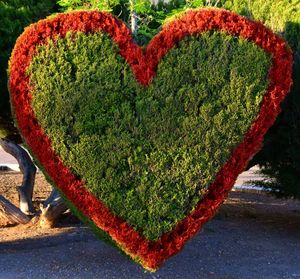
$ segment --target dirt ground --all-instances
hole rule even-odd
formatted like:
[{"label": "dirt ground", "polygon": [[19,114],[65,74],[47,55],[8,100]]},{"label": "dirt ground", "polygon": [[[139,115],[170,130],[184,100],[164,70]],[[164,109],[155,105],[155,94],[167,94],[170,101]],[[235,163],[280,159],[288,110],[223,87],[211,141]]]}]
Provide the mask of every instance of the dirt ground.
[{"label": "dirt ground", "polygon": [[[300,203],[293,200],[279,200],[265,194],[239,192],[232,192],[213,220],[205,225],[204,229],[193,240],[188,243],[182,252],[165,263],[157,273],[145,273],[141,267],[126,258],[113,248],[96,239],[90,231],[76,219],[67,215],[62,219],[57,228],[45,230],[33,225],[25,225],[11,226],[4,218],[0,219],[0,279],[31,278],[35,279],[44,278],[160,278],[189,278],[256,279],[300,279]],[[16,188],[21,182],[22,178],[19,173],[9,172],[0,172],[0,193],[17,205],[18,199]],[[36,206],[50,193],[51,188],[42,175],[38,173],[34,196]]]}]

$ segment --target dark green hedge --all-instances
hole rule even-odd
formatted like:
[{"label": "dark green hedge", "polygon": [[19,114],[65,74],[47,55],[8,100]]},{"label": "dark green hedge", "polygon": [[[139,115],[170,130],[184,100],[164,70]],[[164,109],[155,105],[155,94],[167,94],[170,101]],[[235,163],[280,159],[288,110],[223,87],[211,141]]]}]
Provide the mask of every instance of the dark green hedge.
[{"label": "dark green hedge", "polygon": [[102,34],[87,35],[79,34],[69,34],[66,38],[39,48],[37,56],[33,60],[29,71],[33,88],[33,99],[32,104],[38,119],[51,139],[53,147],[67,165],[80,177],[85,180],[88,188],[118,214],[140,231],[149,239],[156,239],[164,232],[169,230],[193,208],[214,178],[216,173],[228,158],[232,150],[241,140],[259,110],[259,105],[267,85],[267,74],[271,59],[263,51],[251,43],[219,33],[205,34],[200,37],[186,39],[168,53],[159,65],[156,77],[149,87],[145,88],[137,83],[127,63],[118,55],[116,47],[107,36]]},{"label": "dark green hedge", "polygon": [[8,61],[13,47],[17,38],[23,31],[26,26],[33,22],[37,21],[38,19],[43,18],[56,11],[57,7],[54,0],[7,0],[3,1],[0,1],[0,138],[9,136],[15,138],[17,137],[18,133],[13,124],[9,101],[9,96],[7,86],[7,75]]},{"label": "dark green hedge", "polygon": [[265,139],[263,149],[252,161],[252,165],[259,164],[262,168],[261,173],[267,175],[273,179],[265,181],[257,181],[256,184],[272,189],[274,194],[280,197],[292,197],[300,199],[300,105],[300,17],[300,3],[298,0],[297,8],[290,10],[290,16],[287,15],[287,11],[280,10],[287,20],[284,26],[283,35],[289,43],[292,48],[294,53],[293,80],[294,84],[289,95],[284,102],[282,108],[282,112],[279,116],[275,124],[268,133]]}]

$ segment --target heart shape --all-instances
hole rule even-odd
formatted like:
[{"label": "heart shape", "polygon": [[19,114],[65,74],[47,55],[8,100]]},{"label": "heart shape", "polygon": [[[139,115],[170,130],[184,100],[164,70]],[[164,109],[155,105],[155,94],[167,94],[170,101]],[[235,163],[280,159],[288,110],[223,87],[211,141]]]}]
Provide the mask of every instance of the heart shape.
[{"label": "heart shape", "polygon": [[[72,207],[78,210],[77,214],[87,217],[91,224],[100,229],[124,251],[148,269],[155,270],[165,260],[183,248],[184,243],[196,234],[204,223],[211,218],[229,193],[239,173],[243,171],[248,162],[259,149],[266,131],[273,123],[280,110],[280,104],[288,92],[291,84],[292,53],[283,40],[259,23],[256,23],[228,11],[208,8],[189,12],[165,26],[145,50],[133,43],[128,27],[108,13],[84,11],[61,14],[28,27],[18,40],[11,58],[9,83],[13,108],[20,131],[29,149],[49,177],[55,183]],[[253,86],[250,79],[238,96],[240,104],[250,100],[251,102],[241,106],[235,104],[232,106],[233,99],[225,91],[215,91],[220,86],[238,91],[234,85],[242,81],[235,78],[234,71],[224,72],[222,67],[214,68],[211,76],[205,73],[201,82],[194,81],[209,63],[204,64],[207,53],[202,48],[209,48],[212,41],[226,50],[224,60],[215,63],[220,66],[222,64],[238,69],[238,74],[244,78],[250,76],[246,66],[240,68],[233,67],[236,59],[242,57],[238,51],[249,50],[248,62],[256,57],[252,52],[260,55],[255,63],[261,66],[260,70],[269,65],[268,55],[272,57],[267,82],[259,71],[255,79],[263,81]],[[206,158],[194,159],[209,145],[197,146],[206,139],[198,140],[206,128],[212,134],[207,140],[210,143],[215,141],[225,149],[211,162]],[[84,96],[80,87],[88,78],[102,78],[94,73],[106,73],[113,78],[105,85],[105,80],[98,83],[101,88],[90,90],[88,106],[81,105]],[[213,133],[215,127],[209,121],[206,127],[203,120],[217,119],[222,116],[219,125],[226,125],[227,118],[230,127],[237,124],[232,134],[229,129],[224,134]],[[213,72],[219,73],[215,87],[202,87],[204,79],[212,76]],[[87,156],[97,166],[98,177],[89,172],[90,161],[85,165],[84,156]],[[54,88],[65,86],[63,82],[58,82],[61,75],[69,74],[63,94]],[[98,51],[100,60],[94,65],[91,58],[86,69],[84,63]],[[184,63],[191,55],[197,63],[192,68]],[[66,53],[58,76],[56,67],[62,59],[57,53]],[[79,61],[68,64],[70,52]],[[81,67],[90,74],[78,77]],[[122,203],[132,207],[123,214]],[[94,145],[90,143],[97,128],[97,138]],[[47,79],[51,81],[46,87],[39,81]],[[104,161],[100,155],[93,157],[93,152],[105,154]],[[156,125],[151,124],[151,115],[154,111],[157,115],[153,116]],[[78,145],[81,141],[87,150],[82,150]],[[222,54],[217,47],[211,53]],[[102,65],[109,65],[98,71],[94,70]],[[159,185],[149,195],[152,185]],[[207,156],[217,153],[205,150]],[[138,206],[140,199],[148,204]],[[68,95],[77,88],[79,93]],[[236,108],[238,117],[231,115]],[[176,75],[180,70],[187,75]],[[187,86],[193,83],[193,87],[180,87],[183,84]],[[72,77],[81,83],[72,83]],[[92,42],[99,42],[99,49]],[[118,90],[125,88],[123,95]],[[137,96],[127,93],[135,91]],[[173,94],[165,94],[169,89]],[[176,194],[172,196],[172,186]],[[77,113],[73,106],[81,111]],[[215,110],[212,114],[211,104]],[[177,79],[184,78],[186,82]]]},{"label": "heart shape", "polygon": [[[258,112],[260,103],[267,86],[267,73],[271,63],[270,58],[264,51],[246,41],[220,33],[203,33],[199,36],[186,38],[166,54],[157,67],[156,76],[148,86],[140,86],[133,75],[129,66],[117,53],[118,49],[109,37],[102,33],[89,34],[79,33],[68,33],[65,37],[40,47],[35,54],[28,69],[32,98],[32,106],[37,119],[52,142],[52,146],[61,159],[73,172],[85,181],[85,187],[101,200],[118,216],[125,220],[148,239],[153,241],[158,239],[163,233],[169,231],[192,210],[201,198],[217,172],[230,156],[230,152],[242,139]],[[198,62],[194,64],[185,63],[190,60]],[[218,148],[222,143],[222,151]]]}]

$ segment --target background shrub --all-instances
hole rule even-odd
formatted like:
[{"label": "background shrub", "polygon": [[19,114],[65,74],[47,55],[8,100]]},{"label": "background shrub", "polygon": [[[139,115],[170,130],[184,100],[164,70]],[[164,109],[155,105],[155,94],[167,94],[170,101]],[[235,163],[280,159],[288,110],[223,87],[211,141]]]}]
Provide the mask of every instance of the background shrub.
[{"label": "background shrub", "polygon": [[54,0],[5,0],[0,2],[0,138],[4,138],[7,137],[19,141],[18,133],[13,124],[9,100],[9,96],[7,86],[7,75],[8,61],[13,47],[18,36],[23,32],[24,28],[31,23],[47,16],[56,11],[58,7]]}]

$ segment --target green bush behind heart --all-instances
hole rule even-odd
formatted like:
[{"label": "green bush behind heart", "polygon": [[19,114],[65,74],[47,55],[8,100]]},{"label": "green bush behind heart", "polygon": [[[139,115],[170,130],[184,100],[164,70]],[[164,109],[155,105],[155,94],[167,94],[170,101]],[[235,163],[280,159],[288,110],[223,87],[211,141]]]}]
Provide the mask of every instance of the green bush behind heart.
[{"label": "green bush behind heart", "polygon": [[189,38],[180,42],[178,47],[171,49],[158,66],[157,75],[147,89],[137,83],[128,65],[117,53],[117,48],[107,36],[100,33],[87,35],[80,33],[75,34],[69,33],[67,37],[40,47],[28,70],[31,85],[34,89],[32,104],[38,120],[51,140],[54,149],[75,174],[86,181],[86,187],[118,215],[125,219],[136,229],[149,239],[155,240],[164,232],[171,230],[199,201],[221,167],[228,159],[232,150],[241,140],[259,111],[259,106],[267,85],[267,75],[270,64],[270,57],[253,44],[221,33],[205,34],[196,38]]},{"label": "green bush behind heart", "polygon": [[4,1],[0,1],[0,138],[8,137],[8,138],[20,141],[18,132],[13,123],[9,101],[9,95],[7,85],[7,75],[8,61],[13,47],[17,38],[23,31],[25,27],[31,23],[36,21],[49,15],[57,10],[56,4],[54,0],[45,0],[41,1],[37,0],[8,0]]}]

